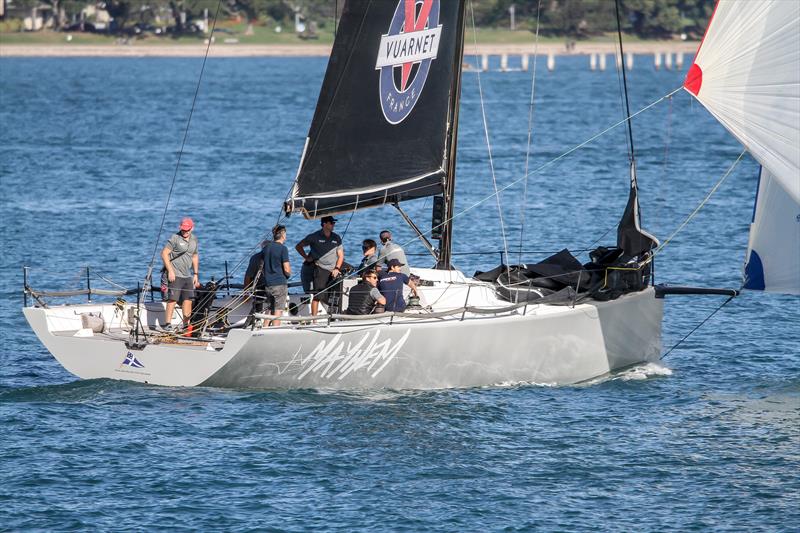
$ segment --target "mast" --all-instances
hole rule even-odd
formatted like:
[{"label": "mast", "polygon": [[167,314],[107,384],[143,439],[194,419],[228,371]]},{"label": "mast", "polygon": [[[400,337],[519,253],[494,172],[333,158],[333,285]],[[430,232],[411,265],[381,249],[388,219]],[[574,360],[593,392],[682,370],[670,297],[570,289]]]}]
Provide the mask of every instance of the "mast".
[{"label": "mast", "polygon": [[446,178],[444,190],[444,217],[440,241],[439,258],[436,268],[446,270],[452,269],[451,259],[452,253],[453,224],[457,150],[458,124],[460,102],[465,26],[466,20],[464,2],[462,2],[457,26],[460,34],[457,40],[457,50],[454,56],[453,72],[455,73],[451,90],[450,122]]}]

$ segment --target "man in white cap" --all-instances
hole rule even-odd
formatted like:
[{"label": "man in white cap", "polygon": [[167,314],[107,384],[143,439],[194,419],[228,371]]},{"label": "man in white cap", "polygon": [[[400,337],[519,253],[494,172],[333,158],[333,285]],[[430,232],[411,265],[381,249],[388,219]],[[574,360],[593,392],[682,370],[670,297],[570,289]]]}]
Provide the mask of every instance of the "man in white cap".
[{"label": "man in white cap", "polygon": [[182,307],[184,326],[187,330],[187,334],[191,334],[192,325],[189,323],[194,295],[194,289],[199,286],[199,266],[198,243],[197,239],[193,232],[194,224],[192,218],[186,217],[181,220],[178,232],[170,237],[161,253],[161,257],[167,274],[168,282],[165,329],[171,329],[170,325],[176,304],[180,302]]}]

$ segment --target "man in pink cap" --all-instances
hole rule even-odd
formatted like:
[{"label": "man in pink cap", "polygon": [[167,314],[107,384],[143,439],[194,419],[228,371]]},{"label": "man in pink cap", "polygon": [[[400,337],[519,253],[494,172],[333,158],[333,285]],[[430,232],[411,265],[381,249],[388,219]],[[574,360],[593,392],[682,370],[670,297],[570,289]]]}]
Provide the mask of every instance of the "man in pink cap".
[{"label": "man in pink cap", "polygon": [[170,325],[176,304],[180,302],[182,307],[184,327],[191,333],[191,327],[189,323],[194,295],[194,289],[199,286],[199,266],[198,243],[197,239],[193,233],[194,224],[191,218],[186,217],[181,220],[178,232],[170,237],[161,253],[161,257],[167,273],[168,281],[165,328],[171,329]]}]

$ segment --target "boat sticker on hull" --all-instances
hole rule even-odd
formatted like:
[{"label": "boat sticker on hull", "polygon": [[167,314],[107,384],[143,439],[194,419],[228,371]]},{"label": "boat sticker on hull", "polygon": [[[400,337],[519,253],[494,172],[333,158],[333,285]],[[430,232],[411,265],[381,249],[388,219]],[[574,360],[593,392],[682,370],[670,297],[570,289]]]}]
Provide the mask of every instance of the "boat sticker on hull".
[{"label": "boat sticker on hull", "polygon": [[[385,118],[391,125],[399,124],[410,114],[422,93],[432,62],[437,56],[442,27],[439,23],[440,0],[400,0],[397,5],[387,34],[382,35],[374,69],[380,70],[379,90],[381,107]],[[401,69],[399,79],[395,78],[395,68]],[[412,72],[414,65],[418,65],[416,72]],[[418,2],[422,6],[417,10]]]},{"label": "boat sticker on hull", "polygon": [[318,345],[306,356],[300,359],[301,371],[297,378],[299,380],[310,374],[316,374],[322,378],[336,378],[340,380],[352,373],[361,370],[371,374],[372,379],[376,377],[395,357],[405,344],[410,334],[410,328],[397,340],[387,339],[380,341],[380,330],[365,333],[358,341],[345,341],[341,333],[337,334],[333,339],[320,341]]},{"label": "boat sticker on hull", "polygon": [[122,365],[126,365],[135,368],[144,368],[144,366],[135,356],[131,351],[128,351],[124,361],[123,360]]},{"label": "boat sticker on hull", "polygon": [[[136,374],[146,376],[150,376],[150,373],[145,371],[136,371],[139,369],[144,369],[145,367],[131,351],[128,351],[124,360],[120,363],[119,368],[115,369],[115,371],[121,373]],[[130,370],[132,369],[138,369],[136,370]]]}]

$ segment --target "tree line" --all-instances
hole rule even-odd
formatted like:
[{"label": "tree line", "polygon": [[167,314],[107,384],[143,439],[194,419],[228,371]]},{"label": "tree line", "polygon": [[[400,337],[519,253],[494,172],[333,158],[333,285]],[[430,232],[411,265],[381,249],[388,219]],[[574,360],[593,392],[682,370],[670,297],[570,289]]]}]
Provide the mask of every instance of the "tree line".
[{"label": "tree line", "polygon": [[[77,0],[10,0],[7,6],[22,10],[46,6],[52,15],[52,27],[57,30],[79,19],[89,5],[106,10],[114,22],[110,32],[122,32],[136,24],[152,24],[167,17],[178,32],[192,20],[203,20],[206,10],[212,17],[219,7],[220,18],[240,17],[253,24],[291,24],[297,15],[322,27],[332,23],[341,12],[345,0],[108,0],[100,2],[88,2]],[[480,27],[509,28],[513,9],[516,30],[534,32],[538,26],[541,35],[581,39],[616,30],[617,25],[614,0],[472,0],[475,24]],[[643,38],[668,38],[682,34],[694,39],[701,36],[712,12],[715,0],[620,0],[621,24],[624,32]]]}]

